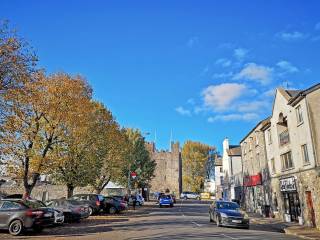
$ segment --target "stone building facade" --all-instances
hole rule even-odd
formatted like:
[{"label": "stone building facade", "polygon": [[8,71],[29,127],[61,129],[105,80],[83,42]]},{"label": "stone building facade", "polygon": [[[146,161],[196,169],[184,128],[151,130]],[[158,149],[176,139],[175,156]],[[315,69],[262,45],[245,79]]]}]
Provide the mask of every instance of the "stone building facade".
[{"label": "stone building facade", "polygon": [[242,200],[242,204],[246,209],[246,211],[251,212],[259,213],[262,215],[269,216],[270,204],[271,197],[270,192],[270,175],[268,166],[265,145],[264,132],[260,129],[269,121],[269,117],[256,125],[241,141],[242,160],[243,182],[243,188],[244,196]]},{"label": "stone building facade", "polygon": [[229,141],[226,137],[223,142],[223,148],[222,165],[223,171],[222,188],[223,190],[222,194],[222,198],[226,200],[235,200],[240,202],[243,194],[242,187],[242,170],[241,151],[241,147],[238,145],[229,145]]},{"label": "stone building facade", "polygon": [[164,192],[167,188],[172,193],[176,194],[177,196],[181,194],[182,188],[182,163],[180,147],[178,142],[172,142],[170,151],[160,151],[156,149],[155,143],[151,142],[146,144],[146,146],[149,152],[151,157],[157,164],[155,172],[155,177],[151,180],[150,185],[150,192]]},{"label": "stone building facade", "polygon": [[315,226],[320,229],[320,164],[319,160],[320,152],[320,83],[304,91],[293,91],[281,89],[277,89],[273,107],[272,115],[269,122],[262,128],[264,132],[269,171],[271,176],[272,199],[271,204],[274,214],[287,221],[296,221],[309,226]]}]

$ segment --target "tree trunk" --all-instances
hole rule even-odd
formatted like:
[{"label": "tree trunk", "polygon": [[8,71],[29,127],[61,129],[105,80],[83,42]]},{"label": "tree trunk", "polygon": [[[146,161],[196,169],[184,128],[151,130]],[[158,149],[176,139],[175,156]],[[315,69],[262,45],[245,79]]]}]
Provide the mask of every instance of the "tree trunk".
[{"label": "tree trunk", "polygon": [[110,181],[111,179],[111,177],[110,177],[106,180],[105,181],[100,187],[98,186],[95,187],[95,190],[96,194],[100,194]]},{"label": "tree trunk", "polygon": [[67,187],[67,198],[69,198],[73,196],[74,186],[72,184],[68,184]]}]

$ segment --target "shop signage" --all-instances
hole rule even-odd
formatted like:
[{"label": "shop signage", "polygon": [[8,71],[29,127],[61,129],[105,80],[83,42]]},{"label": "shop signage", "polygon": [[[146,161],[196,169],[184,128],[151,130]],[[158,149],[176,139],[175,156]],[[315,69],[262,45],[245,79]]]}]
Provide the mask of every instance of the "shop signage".
[{"label": "shop signage", "polygon": [[261,185],[262,183],[262,179],[261,174],[257,174],[257,175],[248,176],[244,177],[244,186],[248,186],[246,187]]},{"label": "shop signage", "polygon": [[288,177],[290,178],[280,179],[280,191],[285,192],[290,192],[295,191],[297,190],[296,186],[295,177]]}]

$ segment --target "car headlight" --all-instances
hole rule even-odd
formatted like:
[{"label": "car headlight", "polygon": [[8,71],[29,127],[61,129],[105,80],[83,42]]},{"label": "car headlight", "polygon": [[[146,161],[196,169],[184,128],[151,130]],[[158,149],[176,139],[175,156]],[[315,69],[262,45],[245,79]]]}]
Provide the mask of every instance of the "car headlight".
[{"label": "car headlight", "polygon": [[220,213],[220,216],[223,218],[228,218],[228,215],[224,213]]}]

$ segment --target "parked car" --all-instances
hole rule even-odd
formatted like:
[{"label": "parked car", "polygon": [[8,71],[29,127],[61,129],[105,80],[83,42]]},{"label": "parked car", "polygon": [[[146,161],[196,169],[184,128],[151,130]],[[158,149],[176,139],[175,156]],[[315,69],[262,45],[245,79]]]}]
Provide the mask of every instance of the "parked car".
[{"label": "parked car", "polygon": [[[51,206],[51,208],[54,212],[54,225],[60,225],[64,223],[64,216],[63,212],[58,209],[52,208]],[[28,201],[32,202],[39,205],[39,207],[44,208],[48,208],[48,206],[44,203],[41,201],[34,199],[29,199]]]},{"label": "parked car", "polygon": [[162,206],[166,206],[173,207],[174,205],[174,203],[171,195],[162,195],[159,200],[159,207],[161,208]]},{"label": "parked car", "polygon": [[119,201],[121,202],[119,203],[121,203],[124,210],[128,209],[128,201],[127,201],[125,196],[122,196],[116,195],[111,197],[113,197],[113,198]]},{"label": "parked car", "polygon": [[[137,194],[135,195],[136,199],[136,205],[141,206],[143,205],[145,201],[141,194]],[[129,197],[129,201],[128,204],[131,205],[132,205],[132,201],[133,202],[131,197]]]},{"label": "parked car", "polygon": [[54,210],[50,208],[46,208],[41,206],[36,202],[32,202],[27,200],[21,200],[5,199],[0,201],[0,229],[8,229],[10,234],[14,235],[18,235],[23,233],[26,229],[32,229],[35,231],[41,231],[45,227],[49,225],[53,225],[55,220],[54,215]]},{"label": "parked car", "polygon": [[118,213],[127,209],[127,205],[121,201],[113,197],[109,196],[104,196],[105,200],[105,211],[108,213],[113,214]]},{"label": "parked car", "polygon": [[245,212],[240,210],[240,206],[236,203],[231,201],[215,201],[210,205],[209,210],[209,216],[210,222],[215,222],[218,227],[221,226],[231,226],[245,228],[249,229],[249,220],[248,216]]},{"label": "parked car", "polygon": [[87,204],[89,207],[89,215],[97,214],[98,213],[106,209],[105,199],[104,196],[99,194],[77,194],[75,195],[74,195],[69,199],[78,201],[83,204]]},{"label": "parked car", "polygon": [[[53,209],[55,208],[51,209],[54,211],[54,221],[53,225],[60,225],[64,223],[64,216],[63,212],[62,212],[57,209]],[[28,201],[38,205],[41,208],[47,208],[47,207],[42,201],[30,198],[29,197]],[[5,199],[20,200],[22,200],[22,194],[13,194],[5,197]]]},{"label": "parked car", "polygon": [[53,199],[45,202],[46,206],[51,207],[62,212],[64,216],[66,222],[79,221],[84,218],[90,217],[89,216],[89,206],[80,202],[75,200],[61,199]]},{"label": "parked car", "polygon": [[200,200],[201,198],[199,194],[194,192],[182,192],[180,196],[180,199],[186,199],[184,200],[191,199],[195,199]]}]

